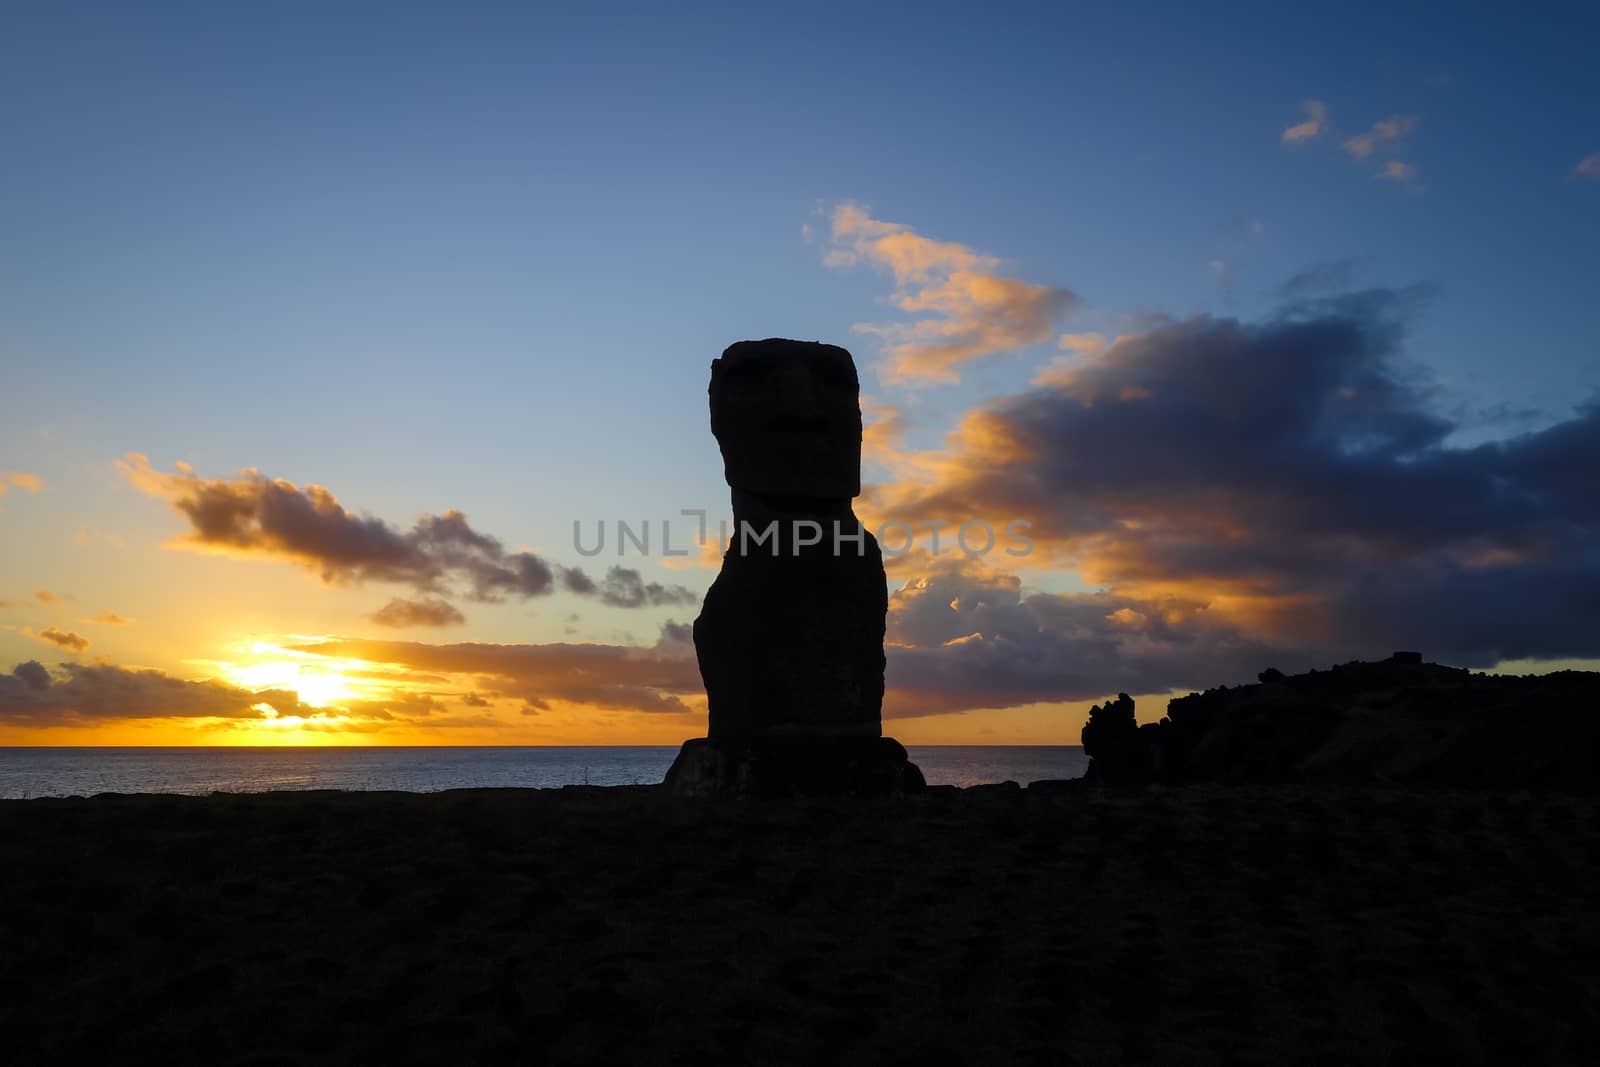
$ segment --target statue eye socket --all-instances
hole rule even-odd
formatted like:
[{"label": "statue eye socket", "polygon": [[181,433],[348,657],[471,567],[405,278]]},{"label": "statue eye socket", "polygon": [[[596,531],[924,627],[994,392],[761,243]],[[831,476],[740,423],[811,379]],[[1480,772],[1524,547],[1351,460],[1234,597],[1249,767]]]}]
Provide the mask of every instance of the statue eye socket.
[{"label": "statue eye socket", "polygon": [[723,373],[722,380],[729,387],[743,389],[763,384],[769,376],[769,368],[762,362],[752,360],[734,364]]}]

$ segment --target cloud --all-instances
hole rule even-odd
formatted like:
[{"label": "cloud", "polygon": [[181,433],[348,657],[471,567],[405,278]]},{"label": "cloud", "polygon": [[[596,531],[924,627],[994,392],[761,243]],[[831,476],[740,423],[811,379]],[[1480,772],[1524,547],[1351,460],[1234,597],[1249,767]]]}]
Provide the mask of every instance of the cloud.
[{"label": "cloud", "polygon": [[35,599],[41,603],[48,604],[54,604],[75,599],[69,594],[57,593],[52,591],[47,588],[40,588],[34,592]]},{"label": "cloud", "polygon": [[[1435,409],[1435,385],[1405,354],[1406,323],[1428,295],[1419,289],[1318,295],[1348,279],[1343,265],[1323,265],[1288,284],[1293,300],[1260,322],[1223,317],[1151,318],[1135,334],[1059,341],[1071,355],[1046,380],[968,412],[942,453],[918,453],[915,479],[871,487],[863,508],[908,520],[1029,519],[1038,552],[1021,574],[1004,574],[971,560],[891,560],[886,713],[890,718],[1188,688],[1250,678],[1265,665],[1297,669],[1414,646],[1443,661],[1485,667],[1509,658],[1600,655],[1600,636],[1592,622],[1600,597],[1600,403],[1551,427],[1468,448],[1449,445],[1461,422]],[[339,638],[298,645],[301,654],[367,661],[401,679],[429,677],[458,690],[446,702],[505,700],[537,716],[558,704],[679,715],[697,710],[701,688],[688,625],[670,621],[654,645],[427,643]],[[638,574],[618,569],[576,591],[629,604],[664,602]],[[1062,566],[1075,571],[1084,588],[1065,592],[1030,589],[1026,576]],[[876,412],[884,450],[898,447],[905,429],[898,409]],[[425,693],[406,714],[435,714]]]},{"label": "cloud", "polygon": [[442,627],[465,623],[465,617],[451,604],[441,598],[428,598],[417,600],[393,598],[383,607],[369,616],[372,621],[382,626],[394,628],[419,627]]},{"label": "cloud", "polygon": [[554,701],[604,708],[648,712],[690,712],[683,698],[699,694],[703,690],[693,650],[669,632],[654,646],[579,644],[511,644],[469,643],[442,644],[338,638],[289,646],[292,651],[327,657],[356,659],[403,669],[474,677],[479,683],[474,690],[492,690],[495,696],[521,700],[542,711]]},{"label": "cloud", "polygon": [[36,494],[43,490],[45,483],[39,476],[27,473],[15,471],[11,472],[0,472],[0,501],[9,489],[15,487],[26,491],[31,494]]},{"label": "cloud", "polygon": [[257,707],[266,704],[285,714],[304,711],[294,693],[276,690],[250,691],[218,681],[186,681],[161,672],[102,664],[62,663],[53,674],[37,661],[27,661],[0,675],[0,722],[20,726],[97,725],[113,720],[208,717],[238,719],[262,717]]},{"label": "cloud", "polygon": [[1327,130],[1327,107],[1323,101],[1315,99],[1303,100],[1302,107],[1307,117],[1304,121],[1290,126],[1282,131],[1281,142],[1288,144],[1298,144],[1314,139],[1322,135]]},{"label": "cloud", "polygon": [[1583,158],[1573,169],[1572,176],[1600,180],[1600,151],[1596,151]]},{"label": "cloud", "polygon": [[1243,245],[1261,236],[1265,228],[1263,221],[1257,217],[1246,215],[1237,215],[1226,220],[1219,229],[1219,234],[1223,241],[1231,245]]},{"label": "cloud", "polygon": [[94,616],[86,621],[98,624],[122,626],[130,624],[134,621],[121,616],[107,609],[103,609]]},{"label": "cloud", "polygon": [[[329,706],[303,704],[292,687],[249,688],[218,679],[185,680],[162,671],[109,664],[61,663],[52,672],[36,661],[27,661],[0,675],[0,724],[34,728],[100,726],[112,721],[210,719],[223,726],[257,728],[278,722],[299,731],[372,733],[421,725],[429,729],[465,727],[496,727],[506,725],[490,715],[453,715],[442,696],[470,708],[488,708],[492,702],[475,693],[444,693],[425,688],[397,688],[390,692],[344,700]],[[342,671],[345,678],[376,676],[393,685],[398,673]],[[399,678],[417,685],[437,684],[442,680],[425,675],[400,673]]]},{"label": "cloud", "polygon": [[886,346],[882,378],[889,383],[958,382],[962,365],[984,357],[1048,341],[1054,333],[1053,322],[1078,305],[1078,297],[1067,289],[1027,283],[1000,276],[1001,261],[957,243],[939,241],[917,234],[909,226],[874,219],[867,208],[849,201],[833,208],[830,247],[823,260],[827,266],[844,269],[864,263],[891,274],[895,287],[888,303],[917,319],[908,323],[858,324],[855,330],[881,338]]},{"label": "cloud", "polygon": [[1395,181],[1404,184],[1414,184],[1418,171],[1415,165],[1395,160],[1387,162],[1377,175],[1379,179]]},{"label": "cloud", "polygon": [[885,716],[895,718],[1037,703],[1097,699],[1114,692],[1159,692],[1196,685],[1196,677],[1249,677],[1272,656],[1269,647],[1207,617],[1204,604],[1168,597],[1134,599],[1106,592],[1049,594],[1026,592],[1018,576],[983,571],[966,562],[945,561],[909,580],[891,595],[888,633]]},{"label": "cloud", "polygon": [[1367,158],[1381,148],[1397,144],[1415,130],[1419,120],[1415,115],[1397,115],[1376,123],[1365,133],[1347,139],[1343,146],[1347,153],[1356,158]]},{"label": "cloud", "polygon": [[863,394],[859,400],[863,419],[862,444],[863,458],[873,462],[890,463],[905,451],[904,436],[907,429],[907,421],[898,407]]},{"label": "cloud", "polygon": [[[1376,122],[1368,131],[1344,139],[1342,146],[1345,152],[1353,158],[1366,160],[1377,154],[1396,150],[1418,127],[1420,120],[1416,115],[1395,115]],[[1320,101],[1310,100],[1304,102],[1308,120],[1284,130],[1280,139],[1287,144],[1301,143],[1317,138],[1329,131],[1326,106]],[[1416,165],[1392,159],[1376,172],[1377,177],[1415,187]]]},{"label": "cloud", "polygon": [[700,603],[700,595],[682,586],[668,586],[654,582],[646,582],[638,570],[613,566],[597,585],[596,592],[602,602],[611,606],[627,608],[670,605],[691,605]]},{"label": "cloud", "polygon": [[[636,572],[616,568],[599,584],[577,569],[558,566],[529,551],[510,552],[499,540],[472,528],[464,514],[455,510],[425,515],[405,532],[376,517],[354,515],[327,488],[317,485],[300,486],[247,468],[231,479],[202,479],[188,464],[177,463],[175,473],[156,472],[142,454],[129,453],[116,467],[138,489],[166,500],[189,521],[189,531],[177,544],[187,548],[239,556],[288,560],[305,565],[329,584],[395,583],[435,596],[453,591],[479,602],[498,602],[509,596],[527,599],[560,591],[597,596],[619,607],[679,602],[696,594],[680,586],[643,585]],[[641,598],[630,598],[636,587],[643,590]]]},{"label": "cloud", "polygon": [[56,645],[75,654],[84,652],[91,643],[88,639],[72,631],[62,631],[51,625],[34,635],[43,640]]},{"label": "cloud", "polygon": [[1316,263],[1305,269],[1294,274],[1280,287],[1279,294],[1287,301],[1297,301],[1308,297],[1325,295],[1350,289],[1353,284],[1356,269],[1354,260],[1341,259]]},{"label": "cloud", "polygon": [[[1106,593],[1051,594],[1027,592],[1017,577],[986,571],[970,561],[921,561],[890,596],[887,626],[886,718],[920,716],[1052,701],[1097,699],[1117,690],[1155,692],[1221,671],[1253,676],[1274,650],[1207,616],[1204,605],[1171,597],[1137,599]],[[389,678],[418,674],[451,680],[470,691],[459,700],[473,707],[483,694],[520,702],[523,715],[539,715],[559,703],[646,713],[694,713],[702,690],[689,624],[668,621],[655,645],[428,643],[335,638],[291,646],[296,654],[379,665]]]},{"label": "cloud", "polygon": [[[1600,593],[1600,402],[1544,430],[1464,449],[1446,444],[1458,425],[1432,408],[1432,380],[1404,357],[1405,324],[1424,292],[1375,290],[1289,306],[1261,323],[1200,316],[1119,341],[1019,394],[983,405],[963,418],[930,482],[869,487],[870,510],[909,521],[1029,518],[1038,550],[1031,567],[1069,567],[1108,596],[1109,616],[1124,608],[1152,619],[1151,604],[1191,604],[1169,628],[1195,639],[1187,648],[1204,650],[1206,640],[1313,664],[1417,646],[1442,661],[1484,667],[1508,658],[1600,656],[1600,632],[1593,623]],[[1152,680],[1199,686],[1222,680],[1207,654],[1184,660],[1161,651]],[[1114,679],[1133,651],[1121,646],[1083,662],[1086,676]],[[1021,639],[1002,635],[1011,645],[982,652],[1002,664]],[[903,686],[937,670],[928,662],[897,678]]]},{"label": "cloud", "polygon": [[1104,335],[1096,332],[1064,333],[1059,337],[1057,347],[1065,351],[1070,351],[1082,354],[1091,354],[1099,351],[1105,347],[1107,341]]}]

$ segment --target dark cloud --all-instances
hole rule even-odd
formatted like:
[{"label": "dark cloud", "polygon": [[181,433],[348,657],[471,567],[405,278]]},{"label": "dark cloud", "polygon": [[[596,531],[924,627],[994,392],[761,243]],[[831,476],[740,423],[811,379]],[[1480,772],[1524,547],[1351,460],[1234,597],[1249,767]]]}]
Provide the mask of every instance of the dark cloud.
[{"label": "dark cloud", "polygon": [[559,590],[596,597],[616,607],[637,607],[689,602],[698,597],[685,587],[644,583],[636,571],[615,568],[598,584],[578,569],[561,567],[527,551],[509,552],[499,540],[472,528],[464,514],[453,510],[421,518],[405,532],[376,517],[353,515],[328,489],[316,485],[300,486],[247,469],[231,479],[202,479],[184,463],[172,474],[155,471],[143,455],[129,454],[117,467],[134,485],[167,501],[188,520],[190,529],[183,543],[197,549],[296,561],[314,570],[327,583],[391,582],[435,595],[457,589],[473,600],[484,602],[549,595]]},{"label": "dark cloud", "polygon": [[394,628],[421,627],[439,627],[462,624],[466,621],[461,612],[448,602],[438,598],[428,598],[417,600],[393,598],[383,607],[369,616],[372,621],[382,626]]},{"label": "dark cloud", "polygon": [[699,669],[690,649],[666,640],[653,647],[586,644],[516,644],[462,643],[437,645],[413,642],[377,641],[341,638],[293,646],[293,650],[326,656],[355,659],[444,674],[475,675],[485,680],[497,695],[520,700],[537,710],[547,709],[551,701],[646,712],[682,712],[690,710],[681,698],[702,692]]},{"label": "dark cloud", "polygon": [[[1207,615],[1206,605],[1173,598],[1135,598],[1107,593],[1049,594],[1027,592],[1016,576],[977,572],[968,565],[936,562],[892,593],[889,606],[886,717],[906,717],[1044,702],[1098,699],[1120,690],[1148,692],[1185,687],[1217,675],[1250,678],[1277,654],[1276,650]],[[702,690],[689,624],[668,621],[654,646],[575,644],[435,644],[342,638],[293,646],[296,652],[380,664],[400,677],[422,673],[435,678],[472,675],[480,689],[459,700],[479,707],[478,691],[520,702],[521,715],[538,715],[561,703],[644,712],[688,712]],[[1298,661],[1278,658],[1281,666],[1296,666]]]},{"label": "dark cloud", "polygon": [[[1208,685],[1229,679],[1220,663],[1245,664],[1229,653],[1219,664],[1205,642],[1222,641],[1227,649],[1313,664],[1415,647],[1442,661],[1484,667],[1509,657],[1600,656],[1600,406],[1590,405],[1550,428],[1466,448],[1446,444],[1459,425],[1436,411],[1432,381],[1403,358],[1404,322],[1422,294],[1380,290],[1292,306],[1263,324],[1200,316],[1123,340],[1035,388],[970,413],[929,484],[877,488],[873,511],[903,519],[1030,519],[1041,550],[1135,612],[1164,597],[1204,607],[1171,633],[1196,639],[1140,659],[1151,647],[1120,642],[1108,658],[1092,643],[1071,653],[1109,682],[1137,663],[1129,681],[1102,690]],[[1017,638],[1005,649],[919,655],[917,670],[896,667],[895,684],[908,685],[963,657],[1017,655],[1016,671],[1028,673]]]},{"label": "dark cloud", "polygon": [[37,661],[28,661],[16,666],[12,673],[15,678],[21,681],[26,689],[35,692],[46,689],[51,683],[51,679],[47,670]]},{"label": "dark cloud", "polygon": [[1285,300],[1294,301],[1346,291],[1352,287],[1356,272],[1355,260],[1340,259],[1317,263],[1291,276],[1281,287],[1280,294]]},{"label": "dark cloud", "polygon": [[637,570],[613,566],[598,586],[598,594],[602,602],[615,607],[633,608],[645,606],[685,605],[698,604],[700,595],[682,586],[668,586],[654,582],[646,582]]},{"label": "dark cloud", "polygon": [[894,718],[1057,701],[1086,701],[1121,691],[1148,693],[1198,685],[1195,678],[1250,677],[1267,661],[1272,649],[1209,617],[1203,604],[1167,598],[1141,600],[1109,593],[1029,594],[1015,575],[975,573],[961,564],[947,561],[892,593],[889,607],[885,715]]},{"label": "dark cloud", "polygon": [[53,626],[49,626],[35,635],[45,641],[49,642],[74,653],[80,653],[86,650],[91,642],[83,636],[71,631],[62,631]]},{"label": "dark cloud", "polygon": [[[443,696],[453,700],[456,694],[403,687],[383,695],[338,702],[337,706],[321,707],[303,704],[293,689],[248,690],[221,680],[184,680],[160,671],[103,664],[62,663],[52,672],[36,661],[27,661],[0,675],[0,724],[37,728],[95,726],[112,721],[184,718],[222,720],[224,725],[242,726],[281,716],[295,716],[295,729],[370,732],[421,724],[428,728],[501,725],[493,718],[451,715]],[[402,672],[402,678],[413,684],[439,681],[419,672]],[[462,701],[467,707],[487,707],[489,701],[470,693]],[[373,672],[347,671],[345,677],[373,676]]]},{"label": "dark cloud", "polygon": [[[1071,568],[1088,584],[1082,592],[1046,593],[974,563],[897,562],[890,606],[886,715],[901,716],[1191,688],[1250,679],[1268,664],[1288,671],[1413,647],[1436,659],[1476,668],[1510,658],[1600,656],[1600,406],[1588,405],[1548,428],[1460,447],[1460,418],[1441,412],[1434,382],[1404,356],[1405,325],[1423,292],[1380,290],[1315,300],[1308,283],[1297,302],[1261,323],[1204,316],[1178,322],[1160,318],[1017,395],[987,404],[967,415],[946,453],[926,459],[925,482],[873,487],[870,512],[903,520],[1030,520],[1038,552],[1024,567]],[[686,625],[672,622],[654,647],[579,644],[515,645],[339,640],[306,644],[302,650],[439,676],[474,675],[473,687],[537,713],[557,704],[683,713],[702,690]],[[509,595],[525,588],[560,589],[627,606],[693,602],[619,567],[599,580],[560,567],[503,580],[484,563],[516,574],[507,552],[449,512],[396,537],[424,562],[400,567],[414,585],[455,581],[481,596]]]},{"label": "dark cloud", "polygon": [[54,674],[36,661],[26,661],[0,677],[0,722],[23,726],[98,725],[111,720],[178,717],[259,718],[255,705],[266,704],[283,714],[311,713],[302,707],[293,691],[248,691],[220,681],[185,681],[155,670],[141,670],[103,664],[63,663]]}]

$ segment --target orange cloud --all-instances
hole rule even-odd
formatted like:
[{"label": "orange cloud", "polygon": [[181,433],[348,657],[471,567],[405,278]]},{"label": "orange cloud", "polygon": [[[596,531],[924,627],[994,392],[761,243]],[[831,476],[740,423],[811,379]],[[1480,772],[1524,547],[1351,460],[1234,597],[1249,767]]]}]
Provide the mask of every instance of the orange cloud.
[{"label": "orange cloud", "polygon": [[[1584,618],[1600,588],[1586,562],[1600,547],[1600,532],[1586,475],[1600,450],[1600,405],[1536,434],[1463,450],[1445,444],[1455,424],[1430,408],[1428,386],[1396,369],[1404,316],[1418,294],[1374,291],[1309,303],[1259,325],[1206,316],[1164,325],[1058,366],[1027,390],[971,410],[922,470],[926,477],[867,487],[862,512],[915,523],[1029,520],[1036,553],[1012,565],[1024,573],[1063,568],[1113,597],[1095,617],[1100,655],[1128,659],[1157,622],[1180,635],[1198,626],[1228,648],[1251,646],[1272,657],[1321,646],[1322,658],[1379,654],[1422,642],[1443,661],[1488,666],[1505,655],[1583,656],[1600,651]],[[963,625],[942,635],[970,657],[982,646],[993,669],[1023,669],[1015,636],[986,634]],[[1152,676],[1175,686],[1215,681],[1198,671]],[[949,662],[921,653],[918,670],[938,678]],[[942,591],[919,610],[946,617],[951,598]],[[1538,612],[1509,613],[1492,606],[1511,602],[1543,604]],[[924,688],[917,671],[896,675],[901,688]],[[919,576],[905,561],[890,561],[891,576]]]},{"label": "orange cloud", "polygon": [[453,605],[439,598],[428,598],[417,600],[393,598],[383,607],[369,616],[372,621],[382,626],[393,628],[420,627],[438,627],[464,624],[466,618]]},{"label": "orange cloud", "polygon": [[1395,181],[1404,184],[1414,184],[1418,173],[1418,168],[1414,165],[1391,159],[1376,175],[1379,179]]},{"label": "orange cloud", "polygon": [[1070,701],[1139,688],[1161,691],[1195,685],[1198,678],[1249,677],[1270,654],[1260,642],[1247,639],[1200,604],[1166,597],[1135,599],[1115,592],[1049,593],[1030,591],[1018,576],[996,571],[980,560],[948,559],[924,562],[915,574],[904,577],[891,595],[888,627],[885,717],[902,718]]},{"label": "orange cloud", "polygon": [[53,644],[75,654],[81,653],[89,647],[90,640],[74,632],[60,630],[52,625],[34,635],[42,640]]},{"label": "orange cloud", "polygon": [[280,691],[250,691],[218,681],[186,681],[158,671],[99,664],[64,663],[53,673],[36,661],[27,661],[0,675],[0,723],[32,727],[67,726],[97,726],[112,720],[152,718],[259,718],[261,704],[291,713],[302,709],[293,694]]},{"label": "orange cloud", "polygon": [[674,570],[683,569],[701,569],[718,570],[722,564],[724,549],[722,538],[728,531],[728,521],[724,518],[722,531],[708,525],[705,541],[694,542],[687,550],[688,555],[658,558],[657,562],[665,568]]},{"label": "orange cloud", "polygon": [[411,642],[335,638],[286,646],[292,652],[352,660],[414,672],[419,671],[473,679],[467,690],[520,701],[537,712],[557,703],[587,705],[598,708],[648,712],[690,712],[686,699],[704,691],[686,626],[668,625],[654,646],[575,644],[517,644],[463,643],[439,645]]},{"label": "orange cloud", "polygon": [[1302,106],[1307,116],[1306,120],[1282,130],[1281,139],[1283,143],[1292,144],[1300,143],[1320,137],[1327,129],[1327,110],[1325,102],[1315,99],[1308,99],[1303,102]]},{"label": "orange cloud", "polygon": [[1381,148],[1401,141],[1415,129],[1419,121],[1416,116],[1398,115],[1378,122],[1367,132],[1347,139],[1343,146],[1347,153],[1356,158],[1367,158]]},{"label": "orange cloud", "polygon": [[45,483],[39,476],[22,472],[0,472],[0,501],[9,489],[13,487],[25,490],[31,494],[36,494],[44,489]]},{"label": "orange cloud", "polygon": [[923,237],[905,225],[874,219],[866,208],[850,202],[835,207],[832,218],[832,245],[823,259],[828,266],[845,269],[862,263],[890,272],[895,285],[889,304],[917,318],[905,323],[858,324],[854,329],[883,339],[887,360],[880,374],[888,383],[957,382],[962,365],[988,355],[1016,350],[1051,339],[1054,321],[1080,303],[1072,291],[1001,277],[1001,261],[960,244]]}]

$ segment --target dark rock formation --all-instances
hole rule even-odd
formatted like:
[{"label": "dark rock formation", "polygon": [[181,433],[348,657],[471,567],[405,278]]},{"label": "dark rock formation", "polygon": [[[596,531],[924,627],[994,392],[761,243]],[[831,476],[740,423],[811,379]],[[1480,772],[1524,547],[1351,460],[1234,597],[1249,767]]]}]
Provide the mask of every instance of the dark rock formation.
[{"label": "dark rock formation", "polygon": [[1171,700],[1163,720],[1137,727],[1128,696],[1092,709],[1082,743],[1091,761],[1086,780],[1097,783],[1378,783],[1590,789],[1600,784],[1600,673],[1564,671],[1541,676],[1490,675],[1424,662],[1419,653],[1401,652],[1382,662],[1355,662],[1291,677],[1271,668],[1260,673],[1260,684],[1217,688]]},{"label": "dark rock formation", "polygon": [[1140,783],[1151,778],[1154,756],[1150,753],[1148,732],[1142,737],[1135,716],[1135,701],[1127,694],[1122,692],[1114,702],[1109,700],[1103,705],[1094,705],[1082,731],[1082,744],[1086,754],[1093,758],[1090,769],[1098,780],[1114,784]]},{"label": "dark rock formation", "polygon": [[922,787],[922,777],[897,743],[881,738],[887,594],[881,552],[852,512],[851,501],[860,491],[861,424],[858,377],[850,354],[838,346],[781,339],[734,343],[713,363],[709,393],[712,429],[722,453],[736,523],[722,566],[694,625],[696,653],[708,696],[709,737],[687,743],[666,778],[670,788],[691,794],[897,793]]}]

